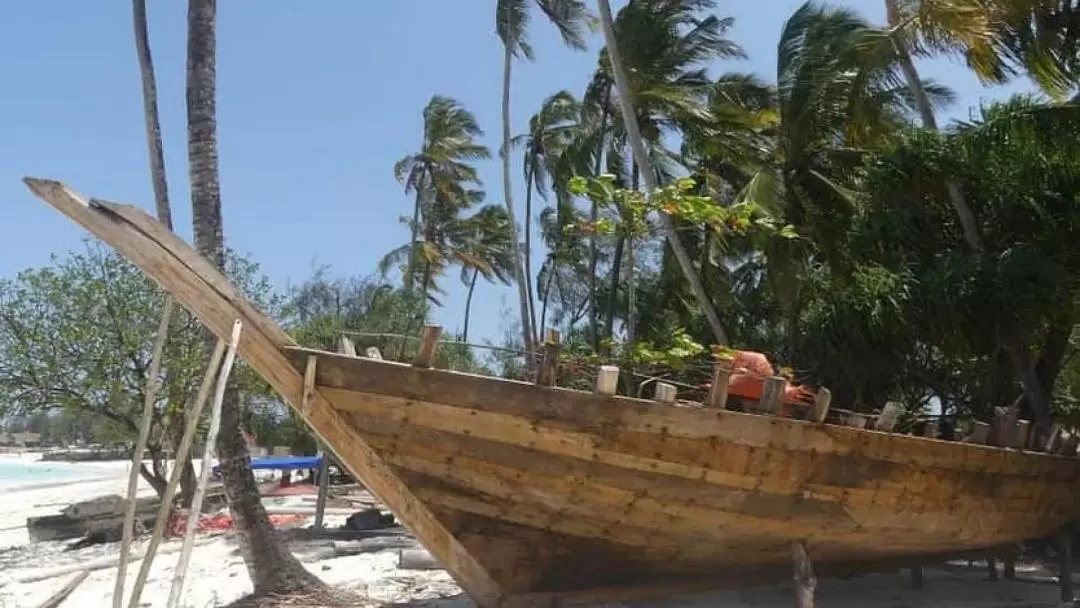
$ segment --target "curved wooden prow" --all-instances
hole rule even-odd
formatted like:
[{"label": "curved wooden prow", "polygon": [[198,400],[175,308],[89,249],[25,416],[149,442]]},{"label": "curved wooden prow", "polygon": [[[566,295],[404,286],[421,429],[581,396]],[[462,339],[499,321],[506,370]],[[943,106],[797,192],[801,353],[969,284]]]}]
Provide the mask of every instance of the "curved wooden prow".
[{"label": "curved wooden prow", "polygon": [[58,181],[26,177],[23,181],[34,194],[114,248],[168,292],[219,337],[227,338],[235,320],[240,319],[245,327],[239,346],[239,354],[283,396],[346,467],[369,488],[426,547],[481,607],[501,606],[507,600],[504,591],[484,567],[415,495],[372,448],[331,406],[316,387],[305,385],[305,378],[283,354],[282,349],[296,344],[284,331],[247,301],[223,274],[190,246],[138,207],[85,199]]}]

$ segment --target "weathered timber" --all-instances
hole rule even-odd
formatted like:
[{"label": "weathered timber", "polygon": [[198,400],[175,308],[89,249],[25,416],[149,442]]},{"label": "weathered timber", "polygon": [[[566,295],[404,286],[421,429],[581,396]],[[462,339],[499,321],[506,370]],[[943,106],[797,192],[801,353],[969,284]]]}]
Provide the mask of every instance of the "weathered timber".
[{"label": "weathered timber", "polygon": [[1057,551],[1058,561],[1058,575],[1060,594],[1060,600],[1064,603],[1074,603],[1074,594],[1071,565],[1072,565],[1072,539],[1070,534],[1064,528],[1055,535],[1055,547]]},{"label": "weathered timber", "polygon": [[964,439],[965,442],[977,444],[986,444],[990,436],[990,432],[991,428],[989,424],[981,421],[974,421],[973,423],[971,432]]},{"label": "weathered timber", "polygon": [[874,424],[874,429],[888,432],[892,432],[895,426],[904,410],[904,405],[894,402],[887,402]]},{"label": "weathered timber", "polygon": [[429,368],[433,365],[438,346],[439,340],[442,333],[442,327],[435,325],[427,325],[422,329],[420,343],[417,354],[413,362],[413,365],[424,368]]},{"label": "weathered timber", "polygon": [[815,608],[815,599],[816,579],[806,545],[804,541],[795,541],[792,545],[794,572],[796,608]]},{"label": "weathered timber", "polygon": [[357,352],[355,344],[348,336],[341,335],[339,339],[339,352],[340,352],[346,355],[355,357],[357,356]]},{"label": "weathered timber", "polygon": [[816,422],[823,423],[827,418],[831,403],[831,392],[826,388],[823,387],[818,389],[817,393],[815,394],[812,419]]},{"label": "weathered timber", "polygon": [[764,379],[761,396],[755,409],[756,412],[775,415],[781,411],[785,387],[786,389],[786,380],[781,377],[775,376]]},{"label": "weathered timber", "polygon": [[543,358],[538,372],[537,383],[542,386],[556,386],[558,377],[558,366],[561,349],[560,336],[558,331],[550,329],[546,340],[543,345],[542,350]]},{"label": "weathered timber", "polygon": [[91,573],[89,569],[84,569],[77,574],[58,591],[43,602],[36,608],[58,608]]},{"label": "weathered timber", "polygon": [[732,371],[727,365],[717,364],[714,367],[710,386],[706,404],[709,407],[717,409],[725,409],[727,405],[728,389]]}]

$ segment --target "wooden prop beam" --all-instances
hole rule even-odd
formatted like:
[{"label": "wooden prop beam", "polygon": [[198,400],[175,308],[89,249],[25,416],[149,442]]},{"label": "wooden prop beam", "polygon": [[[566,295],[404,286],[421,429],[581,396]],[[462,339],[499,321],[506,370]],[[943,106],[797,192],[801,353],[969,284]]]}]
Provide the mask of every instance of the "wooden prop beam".
[{"label": "wooden prop beam", "polygon": [[317,388],[311,391],[308,401],[309,411],[303,413],[299,407],[304,394],[304,378],[283,354],[282,348],[296,344],[283,330],[251,305],[221,273],[189,245],[139,208],[86,199],[57,181],[27,177],[24,182],[34,194],[104,241],[137,266],[174,297],[221,339],[229,336],[235,319],[240,319],[245,328],[239,343],[239,354],[274,387],[294,409],[301,412],[308,425],[339,459],[425,546],[482,608],[501,606],[506,593],[477,560],[330,404]]}]

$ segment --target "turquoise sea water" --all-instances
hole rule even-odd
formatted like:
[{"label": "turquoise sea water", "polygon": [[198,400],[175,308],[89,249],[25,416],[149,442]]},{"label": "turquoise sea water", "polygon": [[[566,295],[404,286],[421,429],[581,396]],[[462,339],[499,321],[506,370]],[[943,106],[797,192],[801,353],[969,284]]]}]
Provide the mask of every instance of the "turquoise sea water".
[{"label": "turquoise sea water", "polygon": [[85,475],[85,472],[72,466],[47,462],[32,462],[15,459],[0,458],[0,488],[8,488],[18,486],[42,484],[72,479]]}]

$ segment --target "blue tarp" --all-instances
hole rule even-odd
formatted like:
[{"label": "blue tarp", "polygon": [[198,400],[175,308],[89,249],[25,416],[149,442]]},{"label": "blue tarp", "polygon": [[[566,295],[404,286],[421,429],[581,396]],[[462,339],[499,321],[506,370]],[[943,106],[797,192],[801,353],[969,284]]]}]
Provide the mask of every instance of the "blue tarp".
[{"label": "blue tarp", "polygon": [[[321,456],[268,456],[266,457],[257,457],[251,459],[251,466],[253,470],[265,469],[286,470],[309,469],[318,469],[321,463]],[[213,471],[216,475],[220,470],[220,465],[215,465]]]}]

